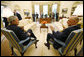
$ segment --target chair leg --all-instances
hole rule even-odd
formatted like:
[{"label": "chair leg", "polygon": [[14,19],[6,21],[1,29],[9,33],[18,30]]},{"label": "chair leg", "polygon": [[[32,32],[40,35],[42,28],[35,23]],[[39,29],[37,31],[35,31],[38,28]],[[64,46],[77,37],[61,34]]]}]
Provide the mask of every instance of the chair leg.
[{"label": "chair leg", "polygon": [[60,55],[63,56],[67,56],[65,55]]},{"label": "chair leg", "polygon": [[81,39],[80,44],[81,46],[82,41]]},{"label": "chair leg", "polygon": [[22,57],[23,55],[25,54],[21,52],[20,53]]},{"label": "chair leg", "polygon": [[62,55],[59,51],[60,56],[66,56],[66,54]]},{"label": "chair leg", "polygon": [[74,50],[74,54],[76,57],[77,52],[77,48],[75,48]]},{"label": "chair leg", "polygon": [[11,47],[12,53],[11,55],[14,55],[13,47]]}]

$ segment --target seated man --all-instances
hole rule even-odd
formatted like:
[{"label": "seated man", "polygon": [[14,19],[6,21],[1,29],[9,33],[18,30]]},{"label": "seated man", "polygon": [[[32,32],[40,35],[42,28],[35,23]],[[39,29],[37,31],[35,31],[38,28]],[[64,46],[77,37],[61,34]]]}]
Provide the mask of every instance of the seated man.
[{"label": "seated man", "polygon": [[[79,20],[77,16],[72,16],[68,18],[64,18],[59,21],[62,25],[62,26],[64,29],[68,28],[68,27],[76,24]],[[72,24],[68,25],[68,23],[69,22]],[[74,23],[75,18],[76,20]]]},{"label": "seated man", "polygon": [[[55,38],[63,42],[65,42],[70,33],[73,31],[81,28],[81,24],[76,24],[79,22],[77,16],[75,20],[75,18],[73,19],[74,18],[71,19],[67,22],[70,27],[69,27],[65,29],[61,32],[57,31],[58,32],[55,32],[53,27],[51,25],[50,27],[52,31],[53,34],[49,33],[47,35],[47,43],[44,43],[46,47],[47,46],[49,50],[50,48],[49,40],[50,41],[52,39],[54,43],[53,46],[56,50],[57,49],[61,47],[61,45],[54,41],[54,37]],[[75,26],[70,26],[73,25]],[[73,22],[74,22],[74,23],[73,24]]]},{"label": "seated man", "polygon": [[[9,29],[7,30],[11,30],[16,34],[20,41],[23,40],[24,40],[29,37],[29,38],[33,37],[36,41],[36,37],[33,33],[31,29],[30,29],[26,32],[24,32],[23,27],[18,27],[19,21],[17,17],[15,16],[11,16],[8,18],[8,22],[11,24],[5,28]],[[24,43],[23,44],[23,45],[27,45],[31,39],[30,39]]]}]

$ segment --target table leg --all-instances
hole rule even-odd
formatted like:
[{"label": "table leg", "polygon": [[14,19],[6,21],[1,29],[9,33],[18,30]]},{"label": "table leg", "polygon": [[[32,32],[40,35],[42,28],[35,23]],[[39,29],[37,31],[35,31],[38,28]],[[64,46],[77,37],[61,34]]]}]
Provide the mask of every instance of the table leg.
[{"label": "table leg", "polygon": [[48,32],[48,27],[47,29],[47,34]]},{"label": "table leg", "polygon": [[41,27],[40,29],[40,34],[41,32]]}]

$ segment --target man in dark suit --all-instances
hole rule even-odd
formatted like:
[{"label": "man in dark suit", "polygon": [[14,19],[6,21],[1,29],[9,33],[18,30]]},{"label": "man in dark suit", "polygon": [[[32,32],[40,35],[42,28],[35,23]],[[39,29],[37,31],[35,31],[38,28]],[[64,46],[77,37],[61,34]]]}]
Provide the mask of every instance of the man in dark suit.
[{"label": "man in dark suit", "polygon": [[38,19],[39,14],[36,12],[36,19]]},{"label": "man in dark suit", "polygon": [[49,18],[51,18],[51,14],[52,15],[50,11],[49,16]]},{"label": "man in dark suit", "polygon": [[32,14],[33,21],[35,22],[35,14]]},{"label": "man in dark suit", "polygon": [[56,13],[52,12],[52,17],[51,17],[54,22],[54,20],[55,14]]},{"label": "man in dark suit", "polygon": [[14,11],[14,16],[17,16],[19,20],[23,20],[22,19],[21,15],[17,12],[16,11],[15,9]]},{"label": "man in dark suit", "polygon": [[43,13],[41,11],[40,16],[40,18],[43,18]]},{"label": "man in dark suit", "polygon": [[59,13],[57,11],[56,16],[56,21],[58,21]]},{"label": "man in dark suit", "polygon": [[[54,42],[53,46],[56,50],[57,49],[61,47],[61,45],[54,41],[54,37],[55,38],[63,42],[65,42],[70,33],[73,31],[81,28],[81,25],[76,23],[80,22],[78,21],[80,20],[76,17],[77,18],[71,19],[67,22],[69,26],[70,24],[70,27],[69,27],[65,29],[61,32],[57,31],[58,32],[55,32],[53,27],[51,25],[50,27],[52,31],[52,34],[50,33],[47,34],[47,43],[44,43],[46,47],[47,46],[49,50],[50,48],[49,40],[50,42],[51,38]],[[71,23],[73,25],[72,22],[71,21],[77,22],[74,24],[74,26],[72,26],[71,27]]]},{"label": "man in dark suit", "polygon": [[[8,18],[8,22],[11,24],[5,28],[9,29],[7,30],[11,30],[16,34],[20,41],[23,40],[24,40],[29,37],[33,37],[35,41],[37,39],[35,35],[33,33],[31,29],[30,29],[26,32],[25,33],[23,27],[20,27],[18,26],[19,22],[18,18],[15,16],[11,16]],[[29,40],[22,44],[25,45],[26,45],[30,42],[31,38],[29,38]]]},{"label": "man in dark suit", "polygon": [[8,22],[6,17],[3,17],[3,22],[5,23],[5,27],[7,27],[9,23]]},{"label": "man in dark suit", "polygon": [[45,18],[49,17],[47,16],[49,15],[45,14]]}]

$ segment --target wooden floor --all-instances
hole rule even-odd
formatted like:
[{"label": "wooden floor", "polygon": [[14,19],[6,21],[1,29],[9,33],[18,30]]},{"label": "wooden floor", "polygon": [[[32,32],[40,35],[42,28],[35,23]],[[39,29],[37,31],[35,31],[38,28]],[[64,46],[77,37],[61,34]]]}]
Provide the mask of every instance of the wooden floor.
[{"label": "wooden floor", "polygon": [[[50,50],[48,50],[46,46],[44,44],[46,41],[47,33],[47,29],[41,29],[41,33],[40,30],[40,26],[38,25],[36,29],[33,31],[39,41],[37,45],[39,47],[37,48],[36,49],[34,45],[33,45],[28,48],[24,55],[25,56],[60,56],[59,52],[52,47],[54,46],[50,46]],[[11,56],[11,51],[8,44],[8,40],[5,38],[1,44],[1,56]],[[74,55],[74,51],[73,51],[68,54],[66,55],[69,56],[74,56],[73,53]],[[20,54],[15,48],[14,51],[18,54],[16,55],[20,56]],[[79,45],[78,48],[79,51],[80,49],[82,46],[83,45]],[[51,32],[49,27],[48,33]],[[83,44],[83,43],[82,42],[82,44]]]}]

